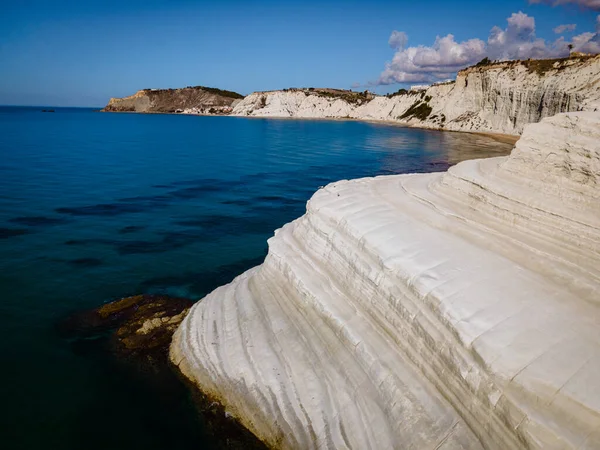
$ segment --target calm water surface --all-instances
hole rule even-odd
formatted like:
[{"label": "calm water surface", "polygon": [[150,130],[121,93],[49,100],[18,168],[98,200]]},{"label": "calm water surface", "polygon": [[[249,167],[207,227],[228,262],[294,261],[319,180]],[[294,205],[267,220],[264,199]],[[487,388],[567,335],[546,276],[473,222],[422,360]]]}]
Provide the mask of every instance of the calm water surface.
[{"label": "calm water surface", "polygon": [[482,136],[428,131],[354,121],[307,121],[161,115],[102,114],[86,109],[56,109],[56,113],[42,113],[40,108],[1,108],[0,113],[0,350],[4,361],[0,374],[3,444],[18,449],[115,449],[214,448],[185,394],[148,387],[116,369],[108,356],[84,349],[57,334],[53,325],[66,314],[136,293],[165,293],[198,299],[248,268],[260,263],[266,254],[266,241],[276,228],[301,215],[312,192],[320,186],[336,180],[385,174],[440,171],[463,159],[508,153],[511,147]]}]

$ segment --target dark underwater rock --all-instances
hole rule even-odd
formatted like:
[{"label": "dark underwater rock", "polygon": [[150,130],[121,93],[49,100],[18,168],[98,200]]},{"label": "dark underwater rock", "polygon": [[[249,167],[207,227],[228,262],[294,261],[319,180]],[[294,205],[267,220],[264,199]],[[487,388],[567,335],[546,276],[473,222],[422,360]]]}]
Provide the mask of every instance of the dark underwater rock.
[{"label": "dark underwater rock", "polygon": [[24,217],[16,217],[8,220],[9,222],[17,224],[22,225],[33,227],[49,226],[58,225],[64,224],[70,222],[62,218],[51,217],[41,216],[28,216]]},{"label": "dark underwater rock", "polygon": [[119,229],[118,232],[120,234],[126,234],[133,233],[139,231],[140,231],[146,228],[147,227],[143,226],[129,225],[131,226],[126,226]]},{"label": "dark underwater rock", "polygon": [[17,236],[23,235],[28,233],[28,231],[24,229],[10,228],[6,228],[2,227],[1,229],[0,227],[0,239],[4,239]]},{"label": "dark underwater rock", "polygon": [[102,265],[103,263],[101,259],[88,257],[86,258],[79,258],[71,260],[68,261],[68,263],[74,266],[82,267],[87,268],[96,267]]},{"label": "dark underwater rock", "polygon": [[111,337],[111,349],[120,357],[136,357],[163,364],[167,364],[167,355],[172,335],[193,303],[191,300],[160,295],[138,295],[121,299],[94,309],[75,313],[62,320],[58,326],[59,332],[64,336],[87,338],[114,330]]},{"label": "dark underwater rock", "polygon": [[[189,383],[169,361],[168,352],[173,334],[193,304],[192,300],[161,295],[149,295],[145,294],[123,298],[95,309],[74,313],[62,320],[57,326],[58,332],[71,341],[73,351],[82,356],[100,352],[112,354],[115,365],[111,365],[112,370],[118,370],[121,376],[130,378],[136,383],[167,410],[153,413],[152,419],[159,427],[162,419],[167,422],[170,408],[180,408],[181,396],[192,396],[198,416],[191,415],[207,436],[199,437],[200,441],[191,443],[193,448],[205,445],[212,449],[233,450],[265,450],[266,446],[228,414],[220,404],[213,402]],[[188,388],[181,394],[185,384]]]}]

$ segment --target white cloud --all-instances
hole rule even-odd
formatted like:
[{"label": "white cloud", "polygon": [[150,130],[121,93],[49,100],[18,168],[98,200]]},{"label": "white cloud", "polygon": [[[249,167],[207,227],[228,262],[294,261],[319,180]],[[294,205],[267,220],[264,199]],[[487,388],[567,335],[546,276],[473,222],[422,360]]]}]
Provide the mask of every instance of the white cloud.
[{"label": "white cloud", "polygon": [[482,58],[485,52],[485,43],[479,39],[474,39],[460,43],[455,42],[453,35],[450,34],[444,37],[437,37],[433,47],[420,46],[416,47],[411,47],[397,51],[392,61],[388,63],[377,84],[411,83],[418,82],[428,82],[445,79],[461,68],[478,61]]},{"label": "white cloud", "polygon": [[576,51],[586,53],[600,53],[600,35],[597,33],[586,32],[572,38],[573,51]]},{"label": "white cloud", "polygon": [[577,26],[576,24],[563,24],[558,26],[553,29],[554,33],[559,34],[561,34],[567,32],[571,32],[575,30]]},{"label": "white cloud", "polygon": [[[600,53],[600,15],[598,15],[596,19],[596,28],[595,33],[589,32],[585,32],[573,37],[570,42],[573,46],[573,50],[576,51],[586,53]],[[567,47],[569,43],[565,43]]]},{"label": "white cloud", "polygon": [[407,33],[403,32],[394,30],[389,38],[388,42],[391,48],[396,49],[405,49],[408,39]]},{"label": "white cloud", "polygon": [[396,51],[391,61],[387,62],[378,80],[372,84],[385,85],[400,83],[431,83],[451,77],[460,69],[476,63],[485,57],[495,60],[564,57],[569,55],[568,45],[572,43],[576,51],[593,53],[600,52],[600,15],[597,20],[596,33],[584,33],[573,37],[569,43],[561,36],[553,42],[547,42],[535,35],[535,19],[521,12],[511,14],[507,21],[507,27],[503,29],[496,26],[491,29],[487,42],[477,38],[457,43],[452,34],[437,38],[432,46],[406,47],[408,38],[404,32],[395,31],[390,35],[389,43]]},{"label": "white cloud", "polygon": [[583,9],[588,9],[596,11],[600,11],[600,0],[529,0],[529,3],[533,4],[537,4],[541,3],[548,4],[552,6],[565,5],[574,5],[579,7]]},{"label": "white cloud", "polygon": [[535,19],[521,12],[511,14],[507,20],[508,24],[507,28],[503,30],[496,26],[492,28],[488,39],[487,54],[491,59],[499,59],[503,60],[512,59],[517,59],[540,58],[546,56],[550,56],[547,48],[544,40],[535,36]]}]

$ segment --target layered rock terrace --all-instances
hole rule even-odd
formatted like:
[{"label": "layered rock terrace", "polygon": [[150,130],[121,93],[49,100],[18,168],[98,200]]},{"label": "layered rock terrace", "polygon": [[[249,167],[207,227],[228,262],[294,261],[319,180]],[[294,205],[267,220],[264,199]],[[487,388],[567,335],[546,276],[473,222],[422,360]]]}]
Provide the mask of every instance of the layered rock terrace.
[{"label": "layered rock terrace", "polygon": [[581,112],[558,115],[527,127],[510,156],[462,162],[443,173],[390,176],[335,182],[320,190],[308,201],[306,215],[274,232],[265,261],[198,302],[175,333],[170,359],[203,391],[220,402],[262,440],[274,448],[433,449],[600,448],[600,188],[600,113]]}]

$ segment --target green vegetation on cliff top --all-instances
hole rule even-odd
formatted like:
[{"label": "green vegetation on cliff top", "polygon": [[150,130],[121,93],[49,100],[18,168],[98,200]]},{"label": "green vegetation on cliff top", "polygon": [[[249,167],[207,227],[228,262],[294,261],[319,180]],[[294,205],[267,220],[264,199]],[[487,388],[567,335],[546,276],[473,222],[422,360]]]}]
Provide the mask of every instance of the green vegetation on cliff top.
[{"label": "green vegetation on cliff top", "polygon": [[236,99],[243,99],[244,96],[236,92],[232,91],[209,87],[203,86],[186,86],[188,87],[175,89],[171,88],[167,89],[153,89],[147,88],[142,91],[149,92],[174,91],[179,91],[183,89],[192,89],[203,90],[207,92],[225,97]]}]

